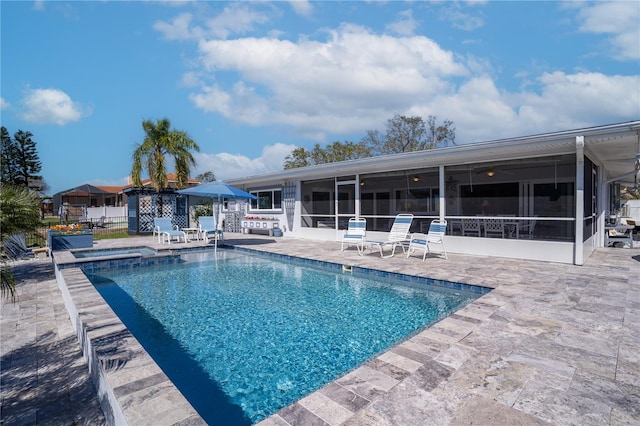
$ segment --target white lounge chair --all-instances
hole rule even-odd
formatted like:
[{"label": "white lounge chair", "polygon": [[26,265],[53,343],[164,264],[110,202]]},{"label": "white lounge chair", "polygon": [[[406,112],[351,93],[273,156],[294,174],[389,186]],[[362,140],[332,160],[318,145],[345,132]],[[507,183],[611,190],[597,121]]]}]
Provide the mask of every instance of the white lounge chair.
[{"label": "white lounge chair", "polygon": [[[404,254],[410,228],[413,220],[413,214],[398,214],[394,221],[386,241],[366,240],[360,243],[359,248],[360,248],[359,253],[362,255],[367,247],[372,248],[378,248],[382,258],[391,257],[395,254],[395,250],[397,246],[402,247]],[[384,254],[383,248],[386,246],[391,246],[391,254],[386,256]]]},{"label": "white lounge chair", "polygon": [[346,245],[351,245],[355,244],[360,251],[360,244],[364,239],[366,235],[366,219],[362,218],[350,218],[348,224],[348,229],[343,233],[342,240],[341,251],[344,251]]},{"label": "white lounge chair", "polygon": [[167,242],[170,244],[173,237],[176,237],[179,242],[181,236],[186,244],[187,238],[186,233],[180,230],[179,230],[177,226],[173,226],[171,222],[171,218],[154,218],[154,228],[153,237],[158,236],[158,242],[164,243],[166,237]]},{"label": "white lounge chair", "polygon": [[407,251],[407,258],[417,250],[423,250],[423,262],[425,259],[427,253],[430,253],[430,245],[435,244],[441,244],[445,259],[448,259],[444,243],[444,236],[446,232],[447,222],[445,221],[435,220],[430,223],[428,234],[420,233],[416,233],[412,234]]},{"label": "white lounge chair", "polygon": [[208,243],[210,239],[218,240],[224,240],[224,235],[222,230],[218,229],[213,216],[200,216],[198,219],[200,234],[202,238],[207,240]]}]

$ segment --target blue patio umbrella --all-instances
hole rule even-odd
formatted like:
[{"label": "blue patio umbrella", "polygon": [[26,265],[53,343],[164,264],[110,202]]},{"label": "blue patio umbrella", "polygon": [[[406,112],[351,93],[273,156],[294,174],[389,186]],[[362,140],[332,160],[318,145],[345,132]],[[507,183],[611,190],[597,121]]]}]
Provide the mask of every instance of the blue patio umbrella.
[{"label": "blue patio umbrella", "polygon": [[[220,209],[223,199],[257,199],[257,197],[236,187],[221,181],[215,181],[176,191],[180,194],[213,198],[214,206],[217,200],[217,208]],[[215,207],[214,209],[214,220],[217,229],[219,213],[217,216]],[[217,239],[215,239],[215,247],[217,250]]]}]

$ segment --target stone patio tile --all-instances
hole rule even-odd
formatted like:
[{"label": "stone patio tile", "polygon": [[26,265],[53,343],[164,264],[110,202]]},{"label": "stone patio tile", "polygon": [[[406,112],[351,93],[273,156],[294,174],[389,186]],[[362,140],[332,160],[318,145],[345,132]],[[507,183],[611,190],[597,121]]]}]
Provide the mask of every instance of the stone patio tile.
[{"label": "stone patio tile", "polygon": [[527,354],[523,354],[518,351],[515,351],[505,359],[510,362],[516,362],[532,366],[538,370],[547,372],[571,380],[576,372],[576,368],[565,363],[543,357],[533,356]]},{"label": "stone patio tile", "polygon": [[292,426],[288,422],[283,419],[279,414],[275,414],[257,423],[257,426]]},{"label": "stone patio tile", "polygon": [[344,407],[322,393],[320,392],[315,392],[310,395],[299,400],[297,403],[306,408],[326,422],[331,425],[336,426],[341,424],[352,416],[353,412]]},{"label": "stone patio tile", "polygon": [[403,342],[403,343],[390,349],[390,351],[417,362],[423,364],[434,358],[431,355],[420,352],[413,350],[417,344],[409,342]]},{"label": "stone patio tile", "polygon": [[550,425],[553,423],[548,423],[536,417],[522,412],[504,405],[485,397],[477,396],[456,411],[455,416],[449,424],[453,426],[492,425],[508,425],[531,426],[539,426]]},{"label": "stone patio tile", "polygon": [[557,344],[559,343],[536,340],[527,340],[520,345],[518,351],[522,354],[539,358],[545,358],[563,363],[574,368],[597,375],[613,379],[615,376],[617,361],[617,356],[607,356],[586,350]]},{"label": "stone patio tile", "polygon": [[326,422],[298,403],[293,404],[284,408],[278,412],[278,416],[285,420],[288,424],[293,425],[323,426],[329,425]]},{"label": "stone patio tile", "polygon": [[446,344],[448,345],[457,342],[467,334],[460,335],[460,334],[453,331],[441,328],[437,329],[431,328],[424,331],[419,334],[420,338],[425,338],[436,341],[436,342]]},{"label": "stone patio tile", "polygon": [[452,368],[453,370],[457,369],[463,364],[471,357],[473,357],[478,352],[472,348],[459,345],[452,345],[447,349],[434,358],[438,362]]},{"label": "stone patio tile", "polygon": [[349,373],[344,376],[336,380],[336,383],[344,387],[354,393],[370,401],[373,400],[384,393],[383,390],[362,378],[359,377],[351,373]]},{"label": "stone patio tile", "polygon": [[395,366],[409,372],[414,372],[424,364],[418,362],[391,351],[388,351],[378,357],[379,359]]},{"label": "stone patio tile", "polygon": [[421,333],[402,343],[402,345],[412,350],[429,356],[433,358],[444,350],[449,347],[450,343],[446,342],[437,341],[429,337],[430,334]]},{"label": "stone patio tile", "polygon": [[546,384],[538,381],[529,381],[512,407],[556,425],[601,425],[609,423],[611,406],[604,403],[586,398],[578,398],[566,392],[559,392]]},{"label": "stone patio tile", "polygon": [[[393,378],[381,372],[366,366],[362,366],[349,373],[349,376],[356,376],[364,380],[373,386],[379,389],[384,391],[388,391],[399,383],[399,380]],[[366,394],[362,396],[366,398]]]},{"label": "stone patio tile", "polygon": [[640,418],[640,393],[636,387],[605,378],[585,372],[578,371],[575,376],[567,393],[569,396],[578,399],[592,400],[595,403],[602,403],[607,405],[632,414]]},{"label": "stone patio tile", "polygon": [[371,402],[335,382],[331,382],[318,391],[332,400],[338,403],[352,412],[358,411]]},{"label": "stone patio tile", "polygon": [[616,374],[616,380],[621,383],[634,386],[640,388],[640,340],[638,344],[629,344],[625,342],[620,343],[618,355],[618,360]]},{"label": "stone patio tile", "polygon": [[617,339],[611,337],[607,338],[596,338],[593,334],[573,328],[564,328],[553,341],[560,345],[588,351],[603,355],[609,357],[613,357],[617,356]]},{"label": "stone patio tile", "polygon": [[435,396],[427,390],[413,386],[408,382],[403,382],[383,398],[378,399],[344,424],[347,425],[432,425],[446,425],[453,416],[454,406],[449,401]]}]

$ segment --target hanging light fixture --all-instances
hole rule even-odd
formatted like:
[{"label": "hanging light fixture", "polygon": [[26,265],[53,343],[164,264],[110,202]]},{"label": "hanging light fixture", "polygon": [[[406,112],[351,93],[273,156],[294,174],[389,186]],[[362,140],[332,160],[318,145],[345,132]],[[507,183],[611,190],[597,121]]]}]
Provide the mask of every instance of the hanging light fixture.
[{"label": "hanging light fixture", "polygon": [[486,173],[488,177],[492,177],[496,174],[495,173],[494,169],[488,169]]},{"label": "hanging light fixture", "polygon": [[420,177],[416,175],[417,176],[413,176],[413,180],[414,182],[418,182],[420,181]]}]

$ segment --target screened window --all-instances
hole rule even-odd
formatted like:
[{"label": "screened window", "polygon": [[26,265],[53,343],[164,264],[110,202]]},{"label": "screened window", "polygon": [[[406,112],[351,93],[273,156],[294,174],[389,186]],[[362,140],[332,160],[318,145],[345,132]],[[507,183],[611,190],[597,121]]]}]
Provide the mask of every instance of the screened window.
[{"label": "screened window", "polygon": [[251,191],[250,193],[258,198],[251,201],[251,210],[257,211],[262,210],[274,210],[281,209],[282,205],[282,193],[281,189],[275,189],[271,190]]}]

